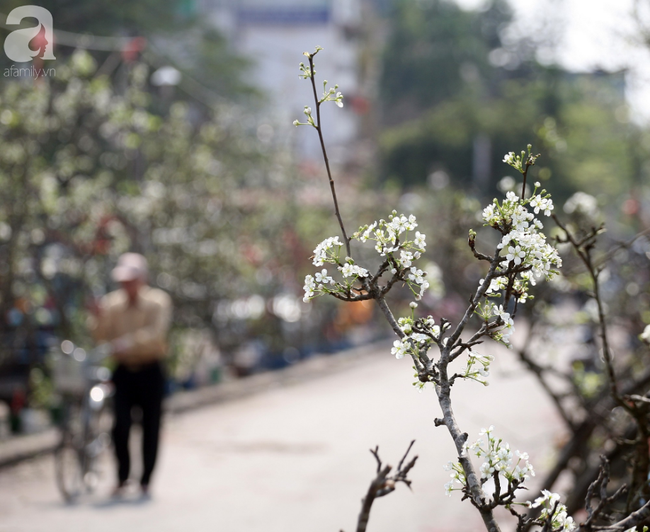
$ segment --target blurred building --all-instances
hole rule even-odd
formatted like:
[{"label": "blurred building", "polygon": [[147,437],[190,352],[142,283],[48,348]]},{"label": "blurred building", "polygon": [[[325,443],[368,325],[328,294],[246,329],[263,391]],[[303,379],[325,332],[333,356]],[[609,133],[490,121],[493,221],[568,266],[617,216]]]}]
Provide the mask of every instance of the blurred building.
[{"label": "blurred building", "polygon": [[[323,106],[323,128],[332,160],[344,160],[348,158],[347,149],[351,148],[358,136],[358,118],[364,109],[358,98],[360,83],[358,70],[361,18],[361,0],[199,0],[197,7],[231,42],[236,51],[253,59],[255,66],[252,71],[253,83],[263,90],[271,104],[270,122],[273,127],[288,132],[294,119],[305,119],[303,111],[305,105],[313,106],[313,97],[310,82],[299,77],[298,63],[308,61],[301,52],[314,50],[317,45],[325,49],[317,57],[317,72],[318,92],[322,94],[322,80],[327,79],[331,85],[337,84],[344,95],[344,106],[341,110],[332,103]],[[321,156],[317,136],[291,133],[298,154],[307,159],[316,159]]]}]

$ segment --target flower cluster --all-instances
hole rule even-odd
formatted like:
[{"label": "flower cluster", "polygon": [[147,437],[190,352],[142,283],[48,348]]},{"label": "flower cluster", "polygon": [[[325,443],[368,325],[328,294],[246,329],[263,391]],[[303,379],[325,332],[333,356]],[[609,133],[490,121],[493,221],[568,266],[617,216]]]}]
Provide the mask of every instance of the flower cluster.
[{"label": "flower cluster", "polygon": [[483,219],[484,223],[500,231],[503,236],[498,247],[505,260],[496,272],[497,276],[492,281],[486,292],[488,296],[497,295],[508,286],[508,280],[505,276],[507,271],[515,269],[517,274],[512,285],[512,291],[521,304],[529,298],[528,287],[535,284],[540,279],[550,280],[559,272],[555,269],[561,267],[562,262],[556,249],[547,243],[545,235],[540,232],[544,225],[525,207],[530,204],[536,214],[542,212],[549,217],[554,207],[549,195],[544,195],[544,189],[537,195],[537,190],[540,185],[536,182],[534,195],[529,200],[522,200],[513,192],[508,192],[505,199],[500,205],[497,199],[483,210]]},{"label": "flower cluster", "polygon": [[415,267],[411,267],[406,275],[406,279],[407,283],[414,294],[416,300],[420,300],[425,292],[429,287],[429,282],[425,278],[426,273],[419,269]]},{"label": "flower cluster", "polygon": [[469,352],[467,365],[465,371],[462,376],[465,378],[475,380],[480,383],[487,386],[489,384],[487,381],[487,377],[489,377],[489,370],[491,362],[495,359],[490,355],[482,355],[471,350]]},{"label": "flower cluster", "polygon": [[328,238],[324,240],[314,249],[313,262],[314,266],[322,266],[326,263],[334,264],[343,278],[343,283],[339,283],[332,277],[328,273],[327,269],[305,277],[305,283],[303,288],[305,293],[303,301],[307,302],[315,296],[330,293],[347,293],[354,282],[359,278],[364,278],[369,276],[369,271],[355,264],[351,258],[347,257],[342,261],[339,254],[343,245],[338,236]]},{"label": "flower cluster", "polygon": [[487,480],[497,473],[511,483],[521,484],[530,476],[534,476],[533,466],[529,462],[529,457],[527,453],[523,453],[519,451],[511,451],[509,444],[500,439],[497,440],[493,434],[495,428],[491,426],[487,429],[482,429],[478,437],[486,436],[486,443],[480,438],[468,448],[478,457],[486,457],[480,468],[482,480]]},{"label": "flower cluster", "polygon": [[[549,217],[551,214],[551,212],[554,208],[552,200],[548,197],[543,197],[540,195],[534,195],[530,200],[529,205],[534,208],[534,213],[537,214],[541,211],[543,211],[545,216]],[[536,182],[536,187],[540,186],[540,182]]]},{"label": "flower cluster", "polygon": [[299,66],[301,72],[302,73],[298,76],[304,79],[308,79],[312,77],[315,73],[315,69],[314,71],[303,63],[301,62]]},{"label": "flower cluster", "polygon": [[305,279],[304,290],[305,294],[303,301],[307,302],[316,295],[317,292],[324,293],[328,291],[327,285],[335,286],[336,284],[333,278],[327,275],[327,270],[323,269],[321,272],[317,272],[315,276],[307,275]]},{"label": "flower cluster", "polygon": [[[490,336],[495,340],[500,342],[509,347],[510,345],[510,339],[514,332],[514,322],[509,312],[504,309],[502,305],[496,306],[493,302],[488,300],[483,303],[478,305],[474,312],[487,322],[493,318],[497,318],[497,321],[493,322],[489,331]],[[493,294],[496,289],[493,289],[491,284],[486,293]]]},{"label": "flower cluster", "polygon": [[[367,226],[361,227],[358,232],[352,236],[362,242],[369,240],[376,241],[375,249],[381,256],[385,256],[407,246],[408,240],[404,241],[400,247],[399,241],[400,237],[403,233],[414,230],[418,225],[415,215],[411,215],[407,217],[403,214],[397,216],[397,211],[393,211],[389,217],[389,222],[382,219]],[[417,231],[414,241],[409,243],[418,251],[422,252],[426,246],[425,236]]]},{"label": "flower cluster", "polygon": [[307,106],[305,106],[303,111],[307,118],[307,122],[303,123],[298,120],[294,120],[293,125],[295,126],[306,125],[310,125],[316,128],[316,124],[312,115],[312,111],[311,107]]},{"label": "flower cluster", "polygon": [[522,150],[519,156],[512,152],[507,153],[504,157],[503,162],[511,166],[517,170],[522,174],[526,172],[528,166],[534,165],[536,160],[540,155],[533,155],[531,152],[533,146],[529,144],[527,147],[527,152]]},{"label": "flower cluster", "polygon": [[552,531],[569,532],[577,528],[572,517],[568,515],[566,506],[560,502],[560,496],[547,490],[542,490],[542,496],[537,498],[534,502],[527,504],[531,508],[536,508],[541,506],[542,510],[539,518],[541,522],[546,522],[550,517]]},{"label": "flower cluster", "polygon": [[[406,282],[416,299],[420,299],[429,287],[425,272],[413,265],[414,261],[420,258],[426,247],[426,236],[418,231],[412,236],[408,233],[418,226],[415,216],[398,215],[394,210],[387,221],[382,219],[362,228],[351,237],[363,243],[369,240],[376,242],[375,249],[382,257],[386,257],[391,274]],[[314,266],[322,266],[326,263],[334,264],[345,280],[341,285],[325,273],[320,274],[320,278],[325,280],[319,280],[319,274],[306,276],[304,288],[305,293],[304,301],[308,301],[317,295],[328,293],[348,294],[353,283],[358,279],[370,277],[369,271],[355,264],[350,257],[341,258],[341,250],[343,244],[338,237],[329,237],[321,242],[314,251],[313,262]]]},{"label": "flower cluster", "polygon": [[[403,339],[394,341],[391,352],[398,360],[408,354],[413,356],[417,356],[419,350],[428,350],[435,339],[439,339],[441,331],[440,327],[435,324],[435,320],[431,315],[426,318],[415,320],[414,317],[399,317],[398,324],[404,335]],[[427,332],[416,332],[414,329],[416,322],[419,330]]]},{"label": "flower cluster", "polygon": [[353,264],[348,262],[341,267],[339,269],[344,277],[367,277],[369,274],[367,270],[359,266]]},{"label": "flower cluster", "polygon": [[398,215],[394,210],[389,217],[388,221],[382,219],[362,227],[351,237],[364,243],[370,240],[375,242],[375,249],[381,257],[387,257],[391,266],[391,273],[394,275],[400,272],[417,300],[421,299],[424,293],[429,287],[429,282],[425,279],[426,273],[413,265],[413,261],[419,259],[426,248],[426,235],[417,231],[411,241],[409,231],[414,231],[418,224],[415,216],[411,215],[407,217],[403,214]]},{"label": "flower cluster", "polygon": [[[448,462],[448,464],[444,467],[446,471],[451,471],[450,476],[452,480],[451,480],[444,485],[445,494],[451,497],[453,491],[458,490],[462,490],[462,488],[466,486],[466,478],[465,473],[460,463],[456,462],[457,463]],[[462,487],[458,488],[453,488],[456,483]]]},{"label": "flower cluster", "polygon": [[[480,468],[482,484],[498,475],[503,481],[503,486],[511,486],[516,489],[528,478],[535,475],[533,467],[529,462],[529,457],[527,453],[511,450],[509,444],[500,439],[496,439],[493,435],[494,427],[490,426],[489,428],[480,430],[479,437],[486,436],[485,442],[481,438],[471,445],[466,445],[465,450],[471,452],[476,456],[485,459]],[[451,471],[452,480],[445,485],[445,493],[450,496],[453,489],[454,482],[466,487],[466,480],[464,472],[460,463],[450,463],[444,468]]]},{"label": "flower cluster", "polygon": [[[343,94],[338,89],[338,85],[328,89],[327,86],[328,83],[326,79],[323,83],[323,96],[318,100],[317,104],[319,107],[322,103],[330,101],[334,102],[339,107],[343,107]],[[301,122],[297,120],[292,121],[294,126],[309,125],[316,127],[318,127],[312,115],[311,107],[305,106],[304,113],[307,117],[307,122]],[[316,73],[315,69],[301,62],[299,66],[300,72],[299,77],[305,79],[312,79]],[[322,48],[317,46],[314,53],[305,52],[302,54],[308,57],[312,57],[318,53]]]},{"label": "flower cluster", "polygon": [[[315,69],[313,70],[301,62],[299,66],[301,73],[299,77],[306,79],[312,78],[316,73]],[[303,55],[309,58],[314,56],[320,51],[324,49],[320,46],[316,46],[314,53],[304,52],[303,51]]]},{"label": "flower cluster", "polygon": [[338,236],[334,237],[330,237],[322,241],[314,250],[313,263],[316,266],[322,266],[326,262],[330,262],[335,264],[339,264],[339,258],[340,250],[343,245],[340,241]]},{"label": "flower cluster", "polygon": [[343,101],[342,103],[343,96],[341,92],[337,90],[339,85],[335,85],[333,88],[327,89],[327,79],[323,83],[324,92],[322,98],[318,101],[321,103],[328,101],[333,101],[338,107],[343,108]]}]

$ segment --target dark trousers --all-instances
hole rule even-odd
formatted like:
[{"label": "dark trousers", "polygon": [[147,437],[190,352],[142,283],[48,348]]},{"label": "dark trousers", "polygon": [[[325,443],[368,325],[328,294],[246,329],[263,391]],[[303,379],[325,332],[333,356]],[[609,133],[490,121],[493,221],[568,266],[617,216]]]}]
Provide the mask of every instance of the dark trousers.
[{"label": "dark trousers", "polygon": [[143,435],[142,444],[143,470],[140,485],[148,485],[156,462],[158,448],[165,380],[161,363],[155,362],[142,367],[136,371],[130,370],[122,365],[118,366],[113,375],[113,380],[115,388],[114,401],[114,424],[112,433],[118,468],[118,480],[121,485],[128,479],[130,471],[129,438],[130,429],[132,424],[132,412],[134,407],[140,407],[142,414],[141,422]]}]

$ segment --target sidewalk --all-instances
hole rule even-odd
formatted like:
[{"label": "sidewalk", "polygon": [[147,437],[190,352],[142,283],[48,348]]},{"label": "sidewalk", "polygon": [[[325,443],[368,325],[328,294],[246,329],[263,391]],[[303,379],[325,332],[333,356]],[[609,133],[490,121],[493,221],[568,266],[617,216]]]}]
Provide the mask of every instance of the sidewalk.
[{"label": "sidewalk", "polygon": [[[378,351],[390,351],[390,341],[381,341],[348,349],[335,354],[317,355],[285,369],[257,374],[241,379],[224,382],[190,391],[180,391],[165,400],[165,412],[175,414],[218,403],[240,399],[282,386],[287,386],[341,371]],[[59,440],[59,431],[55,428],[50,428],[44,431],[34,434],[13,437],[0,443],[0,469],[40,455],[53,452]]]},{"label": "sidewalk", "polygon": [[[184,413],[165,417],[159,466],[152,499],[142,500],[136,490],[117,502],[110,497],[114,479],[114,462],[107,452],[96,490],[73,505],[65,504],[57,491],[51,457],[46,455],[0,471],[0,532],[173,532],[207,528],[227,532],[326,532],[352,530],[359,513],[360,501],[376,471],[376,463],[369,450],[379,446],[382,460],[394,466],[411,440],[417,440],[412,452],[420,457],[412,473],[413,491],[402,486],[372,507],[371,532],[484,532],[480,517],[457,493],[445,497],[444,485],[450,478],[443,465],[458,456],[447,430],[432,423],[441,411],[431,386],[420,393],[413,388],[412,362],[394,359],[388,342],[308,361],[279,373],[265,374],[206,390],[180,395],[170,403],[170,410]],[[481,428],[495,424],[497,433],[515,448],[527,452],[538,473],[521,498],[537,497],[539,480],[550,464],[563,428],[551,402],[532,374],[522,369],[514,352],[494,344],[486,351],[495,356],[488,388],[473,382],[458,382],[453,406],[461,427],[475,440]],[[513,518],[505,515],[502,530],[509,532]],[[137,458],[133,478],[138,478]]]}]

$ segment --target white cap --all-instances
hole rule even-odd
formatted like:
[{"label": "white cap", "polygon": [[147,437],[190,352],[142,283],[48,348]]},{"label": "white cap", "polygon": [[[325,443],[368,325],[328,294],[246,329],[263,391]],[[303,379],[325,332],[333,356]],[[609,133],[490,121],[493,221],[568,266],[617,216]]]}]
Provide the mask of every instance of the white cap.
[{"label": "white cap", "polygon": [[147,261],[143,255],[136,253],[124,253],[119,257],[118,262],[112,273],[112,278],[117,282],[123,282],[137,279],[146,280],[148,273]]}]

